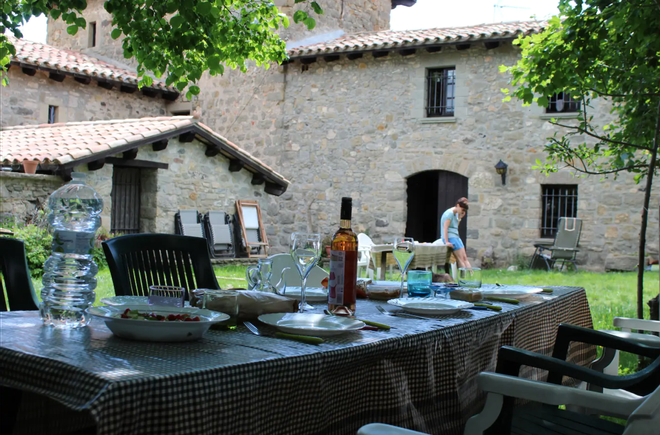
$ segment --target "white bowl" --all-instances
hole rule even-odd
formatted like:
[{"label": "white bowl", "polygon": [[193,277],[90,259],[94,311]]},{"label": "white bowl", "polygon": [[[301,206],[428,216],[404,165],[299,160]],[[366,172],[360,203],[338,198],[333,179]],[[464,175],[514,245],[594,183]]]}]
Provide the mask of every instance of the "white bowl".
[{"label": "white bowl", "polygon": [[[123,305],[121,306],[103,306],[90,308],[90,314],[104,320],[108,328],[116,335],[123,338],[142,341],[169,342],[199,340],[212,324],[229,319],[229,315],[223,313],[191,307],[173,307],[146,305]],[[152,321],[120,318],[120,315],[127,309],[166,315],[173,314],[187,314],[200,317],[200,321]]]}]

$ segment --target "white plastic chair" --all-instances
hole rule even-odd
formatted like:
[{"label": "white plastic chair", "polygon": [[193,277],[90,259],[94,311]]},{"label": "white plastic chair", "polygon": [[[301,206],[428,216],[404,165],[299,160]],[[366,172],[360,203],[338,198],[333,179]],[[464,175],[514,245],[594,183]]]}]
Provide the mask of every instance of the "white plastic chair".
[{"label": "white plastic chair", "polygon": [[[278,283],[282,275],[282,271],[288,267],[289,269],[284,272],[285,284],[290,287],[299,287],[303,284],[300,275],[297,270],[294,262],[290,254],[283,253],[285,254],[277,254],[267,257],[272,260],[272,272],[271,283]],[[307,280],[307,287],[322,287],[322,281],[329,276],[328,272],[317,265],[311,270]]]},{"label": "white plastic chair", "polygon": [[358,251],[357,276],[360,277],[361,275],[361,270],[363,267],[368,278],[373,279],[374,275],[374,270],[370,267],[371,263],[372,255],[371,248],[374,244],[370,237],[364,233],[358,233]]},{"label": "white plastic chair", "polygon": [[[621,331],[615,330],[601,330],[601,332],[606,332],[621,338],[628,339],[643,344],[654,347],[660,347],[660,337],[655,335],[638,332],[633,334],[632,330],[655,332],[660,333],[660,321],[648,320],[631,318],[615,317],[613,320],[613,326],[621,329]],[[619,354],[618,350],[614,350],[610,356],[610,361],[606,355],[602,359],[601,365],[608,364],[601,369],[603,373],[615,376],[618,375],[619,361]],[[595,369],[599,369],[597,366]]]}]

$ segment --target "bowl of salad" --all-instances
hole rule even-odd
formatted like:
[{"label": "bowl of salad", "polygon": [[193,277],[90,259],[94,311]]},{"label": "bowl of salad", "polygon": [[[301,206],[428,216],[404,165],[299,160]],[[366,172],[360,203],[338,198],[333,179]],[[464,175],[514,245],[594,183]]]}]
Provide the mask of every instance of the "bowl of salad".
[{"label": "bowl of salad", "polygon": [[112,333],[121,338],[143,341],[170,342],[187,341],[200,339],[212,324],[229,319],[229,315],[223,313],[192,307],[177,307],[146,305],[124,305],[120,306],[102,306],[90,308],[90,314],[103,320]]}]

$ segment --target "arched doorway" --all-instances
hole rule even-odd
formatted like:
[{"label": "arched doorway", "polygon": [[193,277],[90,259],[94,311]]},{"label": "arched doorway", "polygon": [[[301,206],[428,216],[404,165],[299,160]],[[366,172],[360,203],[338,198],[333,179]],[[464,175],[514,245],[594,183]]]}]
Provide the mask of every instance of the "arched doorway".
[{"label": "arched doorway", "polygon": [[[420,172],[408,178],[407,183],[407,215],[406,236],[421,242],[432,242],[441,237],[441,229],[439,223],[442,212],[455,205],[457,199],[468,196],[468,178],[453,172],[438,170]],[[467,221],[467,216],[459,224],[459,233],[462,240],[466,243]]]}]

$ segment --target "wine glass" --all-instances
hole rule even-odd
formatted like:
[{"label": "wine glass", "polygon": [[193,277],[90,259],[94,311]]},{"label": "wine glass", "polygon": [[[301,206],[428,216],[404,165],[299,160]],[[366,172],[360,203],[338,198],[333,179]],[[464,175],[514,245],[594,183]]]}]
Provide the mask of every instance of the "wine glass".
[{"label": "wine glass", "polygon": [[397,237],[394,239],[393,250],[393,255],[401,271],[401,284],[399,297],[403,299],[404,276],[414,256],[414,242],[413,238],[407,237]]},{"label": "wine glass", "polygon": [[313,310],[314,307],[306,303],[306,298],[305,294],[307,277],[320,258],[321,254],[321,236],[317,233],[292,233],[291,251],[292,258],[301,277],[301,299],[299,309],[301,313],[307,310]]}]

